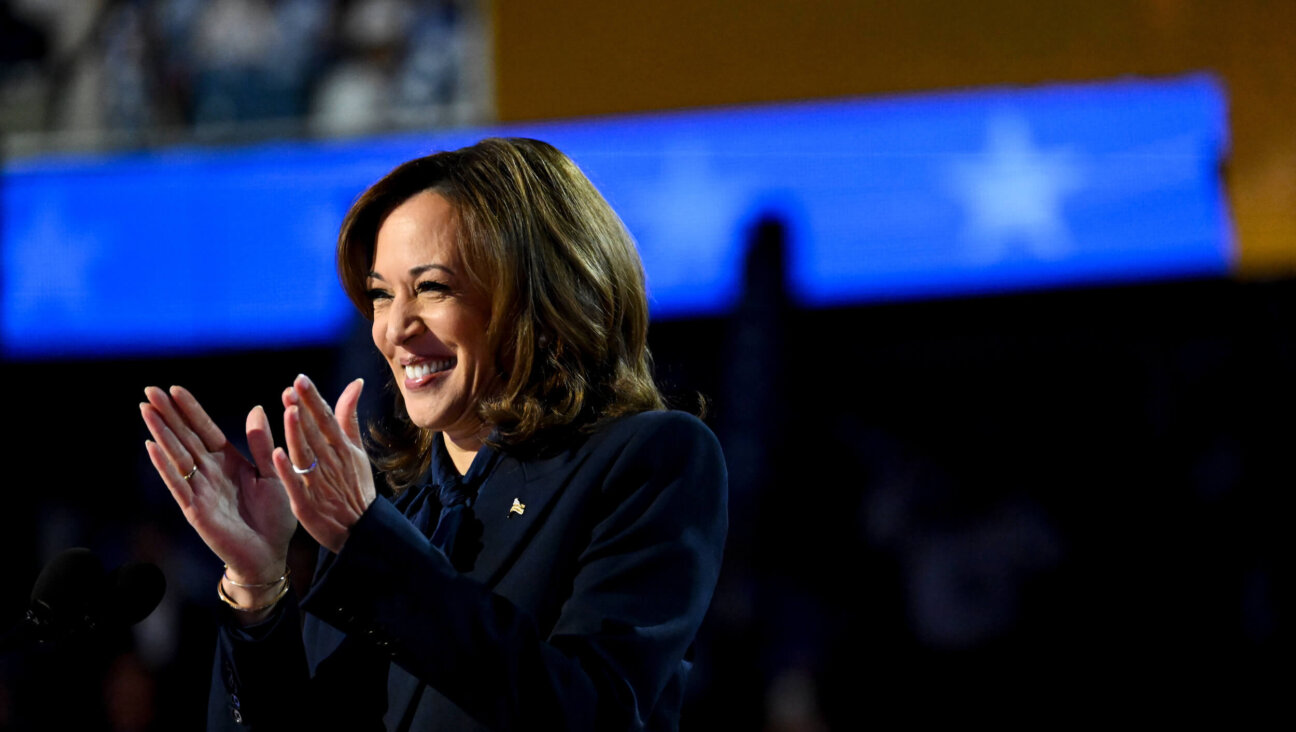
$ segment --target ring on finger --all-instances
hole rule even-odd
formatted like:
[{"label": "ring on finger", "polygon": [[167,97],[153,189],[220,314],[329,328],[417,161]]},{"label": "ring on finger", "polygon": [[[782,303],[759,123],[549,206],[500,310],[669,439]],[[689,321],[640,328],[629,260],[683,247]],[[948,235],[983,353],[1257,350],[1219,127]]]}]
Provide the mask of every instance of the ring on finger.
[{"label": "ring on finger", "polygon": [[299,468],[294,464],[292,464],[292,468],[295,474],[304,475],[312,472],[318,467],[318,461],[314,460],[308,468]]},{"label": "ring on finger", "polygon": [[183,477],[185,481],[189,481],[198,471],[198,466],[196,462],[193,466]]}]

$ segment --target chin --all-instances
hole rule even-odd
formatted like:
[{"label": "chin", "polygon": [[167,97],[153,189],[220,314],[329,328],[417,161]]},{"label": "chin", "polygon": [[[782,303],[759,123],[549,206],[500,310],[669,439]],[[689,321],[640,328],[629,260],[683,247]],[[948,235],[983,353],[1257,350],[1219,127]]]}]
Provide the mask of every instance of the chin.
[{"label": "chin", "polygon": [[430,415],[417,411],[419,410],[410,411],[407,404],[407,412],[410,422],[421,429],[435,431],[441,431],[446,421],[438,415]]},{"label": "chin", "polygon": [[411,422],[421,429],[431,431],[444,431],[452,428],[461,421],[439,411],[424,410],[416,409],[410,410],[407,402],[407,413]]},{"label": "chin", "polygon": [[444,431],[444,426],[441,422],[434,420],[411,418],[412,423],[419,428],[428,431]]}]

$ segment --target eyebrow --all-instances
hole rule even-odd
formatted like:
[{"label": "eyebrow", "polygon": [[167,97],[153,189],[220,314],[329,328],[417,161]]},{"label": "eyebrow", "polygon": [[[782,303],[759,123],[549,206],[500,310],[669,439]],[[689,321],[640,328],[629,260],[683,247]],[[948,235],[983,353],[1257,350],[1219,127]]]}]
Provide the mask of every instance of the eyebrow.
[{"label": "eyebrow", "polygon": [[[427,264],[414,267],[409,270],[409,274],[413,277],[417,277],[431,270],[440,270],[452,276],[455,274],[452,269],[443,265],[435,264]],[[374,279],[386,282],[385,278],[375,271],[368,272],[369,279]]]}]

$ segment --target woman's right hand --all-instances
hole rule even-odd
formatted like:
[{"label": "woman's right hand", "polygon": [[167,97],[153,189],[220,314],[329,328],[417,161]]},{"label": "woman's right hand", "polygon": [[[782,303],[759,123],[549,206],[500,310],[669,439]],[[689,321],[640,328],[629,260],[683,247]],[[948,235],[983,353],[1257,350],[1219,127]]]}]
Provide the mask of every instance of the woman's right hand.
[{"label": "woman's right hand", "polygon": [[246,423],[247,441],[255,464],[247,460],[228,440],[189,391],[174,385],[169,394],[156,387],[145,388],[147,402],[140,405],[141,413],[154,441],[145,441],[149,457],[187,519],[207,545],[227,564],[227,576],[234,582],[253,585],[272,582],[286,573],[288,546],[297,525],[287,495],[275,471],[272,458],[274,447],[266,414],[259,405],[249,413]]}]

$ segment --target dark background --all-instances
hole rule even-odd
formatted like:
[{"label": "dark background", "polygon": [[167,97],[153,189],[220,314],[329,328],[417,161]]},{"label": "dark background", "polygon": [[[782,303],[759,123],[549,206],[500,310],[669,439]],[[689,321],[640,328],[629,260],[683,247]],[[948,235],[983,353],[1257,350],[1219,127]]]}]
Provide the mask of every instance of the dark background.
[{"label": "dark background", "polygon": [[[659,378],[680,405],[708,397],[707,420],[724,444],[731,474],[731,529],[722,581],[702,635],[685,727],[749,729],[855,728],[861,719],[898,712],[908,719],[995,719],[1048,703],[1048,709],[1103,709],[1123,698],[1147,713],[1187,715],[1203,703],[1257,710],[1276,702],[1268,669],[1291,639],[1280,497],[1293,485],[1291,452],[1296,342],[1287,326],[1296,296],[1293,282],[1190,281],[824,310],[797,310],[781,295],[778,227],[753,235],[744,299],[731,317],[655,323],[650,334]],[[358,373],[383,383],[368,352],[366,323],[358,322],[353,344],[344,348],[230,353],[199,358],[4,364],[11,403],[10,459],[28,475],[11,483],[2,617],[17,621],[44,556],[70,544],[90,546],[111,566],[131,558],[159,562],[171,583],[164,604],[147,623],[94,644],[7,655],[0,665],[0,711],[15,728],[61,719],[89,728],[186,729],[200,725],[209,676],[219,562],[196,540],[146,459],[137,405],[147,384],[184,383],[207,405],[229,436],[240,435],[249,400],[260,397],[278,422],[277,394],[302,370],[335,393]],[[313,549],[302,535],[296,562],[308,571]]]},{"label": "dark background", "polygon": [[[723,441],[731,472],[731,530],[722,582],[700,639],[686,729],[850,730],[885,721],[1024,722],[1038,728],[1087,714],[1099,721],[1201,720],[1203,711],[1226,711],[1232,728],[1286,700],[1282,670],[1291,639],[1290,565],[1282,497],[1293,487],[1296,229],[1295,44],[1290,42],[1296,4],[1269,0],[984,2],[823,0],[812,5],[739,0],[493,1],[483,43],[472,47],[409,119],[389,119],[384,105],[366,132],[427,128],[454,118],[435,105],[462,98],[500,122],[776,101],[1209,72],[1228,90],[1232,149],[1225,174],[1237,243],[1235,278],[800,311],[781,298],[778,236],[769,231],[753,252],[747,299],[731,317],[655,323],[650,336],[662,382],[685,405],[709,397],[708,422]],[[219,563],[190,531],[146,459],[137,405],[147,384],[189,386],[233,438],[257,400],[278,420],[277,394],[300,371],[336,392],[368,367],[366,329],[359,323],[354,344],[325,349],[217,353],[181,359],[5,362],[7,488],[3,513],[0,628],[18,622],[42,564],[66,546],[91,546],[111,567],[132,558],[161,564],[170,585],[162,605],[145,624],[90,644],[0,656],[0,729],[194,729],[206,703]],[[244,82],[278,63],[272,54],[247,69],[204,68],[188,56],[191,43],[160,35],[161,0],[61,4],[61,13],[93,15],[79,36],[37,2],[0,3],[0,121],[7,156],[65,149],[112,151],[315,135],[312,96],[333,70],[359,64],[394,79],[416,45],[400,34],[366,45],[346,36],[348,12],[362,0],[331,2],[328,29],[287,95]],[[477,2],[421,3],[426,11],[477,39]],[[204,117],[203,93],[228,87],[248,92],[234,119]],[[101,80],[85,109],[73,103],[78,78]],[[489,69],[488,98],[476,95],[465,69]],[[313,552],[303,539],[296,562],[308,565]]]}]

